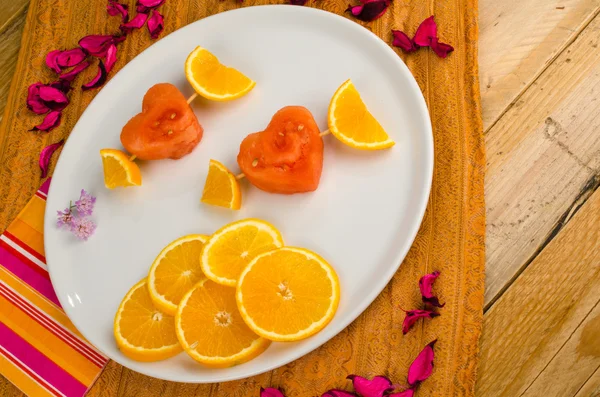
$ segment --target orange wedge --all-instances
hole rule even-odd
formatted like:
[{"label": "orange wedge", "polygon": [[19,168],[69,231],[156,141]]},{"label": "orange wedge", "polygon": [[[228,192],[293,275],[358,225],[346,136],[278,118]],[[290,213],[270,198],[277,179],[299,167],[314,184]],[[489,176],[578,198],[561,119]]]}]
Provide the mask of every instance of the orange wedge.
[{"label": "orange wedge", "polygon": [[241,273],[236,290],[236,299],[239,310],[246,324],[257,334],[267,339],[275,341],[297,341],[308,337],[320,331],[331,321],[337,309],[340,297],[340,290],[338,278],[334,270],[325,260],[315,253],[305,249],[289,247],[283,247],[257,256]]},{"label": "orange wedge", "polygon": [[239,98],[243,96],[253,89],[256,83],[237,70],[233,68],[222,65],[216,57],[207,50],[201,47],[198,47],[190,53],[185,63],[185,73],[188,81],[199,95],[210,100],[219,101],[229,101]]},{"label": "orange wedge", "polygon": [[138,186],[142,185],[142,178],[140,170],[136,163],[130,160],[125,152],[115,149],[101,149],[100,154],[102,158],[103,165],[105,186],[109,189],[113,189],[117,187]]},{"label": "orange wedge", "polygon": [[257,219],[252,218],[231,223],[216,231],[205,244],[200,260],[201,268],[207,277],[217,283],[232,287],[236,285],[238,277],[247,264],[259,254],[283,246],[283,239],[279,231],[270,223]]},{"label": "orange wedge", "polygon": [[174,318],[155,308],[148,292],[147,281],[143,279],[131,288],[122,301],[117,311],[114,322],[114,335],[118,346],[123,354],[134,360],[141,361],[157,361],[171,357],[182,351],[176,335]]},{"label": "orange wedge", "polygon": [[394,141],[390,139],[388,135],[380,124],[368,110],[351,80],[348,80],[338,88],[331,100],[328,111],[328,127],[330,132],[338,139],[344,143],[356,149],[369,150],[376,150],[388,148],[394,145]]},{"label": "orange wedge", "polygon": [[175,320],[177,336],[184,349],[194,360],[211,367],[228,367],[243,363],[259,355],[269,346],[271,342],[258,336],[249,329],[241,318],[236,305],[234,289],[217,284],[209,280],[205,280],[200,282],[182,298]]},{"label": "orange wedge", "polygon": [[201,269],[199,260],[203,246],[208,236],[197,234],[192,234],[180,238],[172,242],[161,251],[152,264],[148,276],[148,288],[150,296],[155,306],[167,314],[174,316],[181,298],[198,282],[206,278]]},{"label": "orange wedge", "polygon": [[210,159],[209,169],[205,183],[201,200],[204,203],[231,209],[235,210],[239,210],[241,206],[241,192],[239,183],[235,176],[220,162]]}]

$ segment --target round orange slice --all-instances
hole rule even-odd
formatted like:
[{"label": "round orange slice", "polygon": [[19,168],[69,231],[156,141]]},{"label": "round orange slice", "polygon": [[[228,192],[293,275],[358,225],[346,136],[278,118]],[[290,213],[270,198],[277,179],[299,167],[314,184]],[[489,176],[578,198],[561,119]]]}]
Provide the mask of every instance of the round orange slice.
[{"label": "round orange slice", "polygon": [[209,236],[197,234],[192,234],[180,238],[172,242],[161,251],[152,264],[148,276],[148,289],[154,305],[167,314],[174,316],[181,298],[198,282],[206,278],[200,267],[200,255],[205,242]]},{"label": "round orange slice", "polygon": [[109,189],[113,189],[117,187],[138,186],[142,185],[142,178],[140,170],[137,164],[129,159],[126,153],[120,150],[114,149],[101,149],[100,154],[102,158],[103,165],[105,186]]},{"label": "round orange slice", "polygon": [[375,118],[368,110],[351,80],[347,80],[337,90],[331,100],[328,111],[328,127],[330,132],[338,139],[342,142],[356,149],[369,150],[376,150],[388,148],[394,145],[394,141],[390,139],[387,133]]},{"label": "round orange slice", "polygon": [[209,169],[205,183],[201,200],[203,203],[235,210],[239,210],[241,206],[241,192],[239,183],[235,176],[222,164],[215,160],[211,159],[209,165]]},{"label": "round orange slice", "polygon": [[209,280],[203,280],[184,296],[179,305],[175,320],[177,336],[185,351],[196,361],[211,367],[229,367],[248,361],[262,353],[269,346],[270,341],[260,337],[250,330],[241,317],[236,306],[235,289],[217,284]]},{"label": "round orange slice", "polygon": [[248,326],[259,335],[272,341],[297,341],[308,337],[320,331],[331,321],[337,309],[340,297],[339,281],[335,271],[324,259],[315,253],[302,248],[284,247],[260,254],[244,269],[239,278],[236,290],[236,301],[242,317]]},{"label": "round orange slice", "polygon": [[176,355],[182,351],[176,335],[174,318],[162,312],[154,306],[148,292],[147,281],[143,279],[131,288],[122,301],[117,311],[114,322],[114,335],[118,346],[123,354],[136,361],[156,361],[166,359]]}]

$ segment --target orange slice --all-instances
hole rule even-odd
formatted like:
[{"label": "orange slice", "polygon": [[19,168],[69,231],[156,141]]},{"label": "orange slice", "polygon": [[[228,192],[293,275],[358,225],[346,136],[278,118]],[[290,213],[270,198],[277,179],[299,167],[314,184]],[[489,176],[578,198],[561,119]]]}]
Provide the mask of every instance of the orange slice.
[{"label": "orange slice", "polygon": [[137,164],[130,160],[125,152],[115,149],[101,149],[100,154],[102,158],[104,173],[104,178],[105,186],[109,189],[113,189],[116,187],[139,186],[142,184],[142,178],[140,170]]},{"label": "orange slice", "polygon": [[201,269],[199,260],[203,246],[208,236],[196,234],[192,234],[180,238],[172,242],[161,251],[152,264],[148,276],[148,288],[150,296],[155,306],[167,314],[174,316],[177,310],[177,306],[184,295],[198,282],[206,278]]},{"label": "orange slice", "polygon": [[368,110],[351,80],[348,80],[338,88],[331,100],[328,111],[328,127],[330,132],[338,139],[344,143],[356,149],[371,150],[376,150],[388,148],[394,145],[394,141],[390,139],[388,135],[379,123]]},{"label": "orange slice", "polygon": [[222,65],[216,57],[207,50],[201,47],[198,47],[190,53],[185,63],[185,72],[187,80],[198,94],[210,100],[219,101],[227,101],[239,98],[243,96],[253,89],[256,83],[237,70],[233,68]]},{"label": "orange slice", "polygon": [[286,247],[258,255],[244,270],[240,275],[236,291],[236,301],[241,314],[247,325],[260,336],[273,341],[297,341],[308,337],[320,331],[331,321],[337,309],[340,297],[340,290],[338,278],[333,268],[320,256],[306,249]]},{"label": "orange slice", "polygon": [[257,219],[251,218],[228,224],[213,234],[205,244],[200,260],[202,270],[208,278],[222,285],[235,286],[239,275],[248,263],[258,255],[267,251],[283,246],[283,239],[279,231],[270,223]]},{"label": "orange slice", "polygon": [[236,305],[234,289],[217,284],[209,280],[203,280],[184,296],[179,306],[175,320],[177,336],[184,349],[194,360],[211,367],[229,367],[248,361],[262,353],[269,346],[270,341],[260,337],[250,330],[241,318]]},{"label": "orange slice", "polygon": [[122,301],[117,311],[114,322],[114,335],[118,346],[123,354],[134,360],[141,361],[157,361],[171,357],[182,351],[176,335],[174,318],[155,308],[148,292],[147,281],[143,279],[131,288]]},{"label": "orange slice", "polygon": [[235,176],[220,162],[211,159],[209,165],[209,169],[205,183],[202,196],[201,201],[207,204],[218,206],[235,210],[239,210],[241,206],[241,192],[239,183]]}]

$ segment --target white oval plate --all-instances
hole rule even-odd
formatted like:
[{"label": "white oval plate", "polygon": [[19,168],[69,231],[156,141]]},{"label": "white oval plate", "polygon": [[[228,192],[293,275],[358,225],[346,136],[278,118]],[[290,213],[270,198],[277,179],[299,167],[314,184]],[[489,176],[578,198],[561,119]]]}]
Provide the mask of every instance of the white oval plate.
[{"label": "white oval plate", "polygon": [[[340,332],[371,303],[394,274],[412,244],[426,208],[433,170],[433,146],[430,120],[421,91],[405,64],[388,45],[360,25],[334,14],[306,7],[288,5],[251,7],[218,14],[191,24],[160,40],[129,63],[102,89],[80,118],[60,156],[49,193],[45,223],[45,251],[51,278],[62,306],[79,331],[102,352],[124,366],[153,377],[182,382],[220,382],[252,376],[281,366],[310,352]],[[120,353],[113,338],[113,318],[119,303],[131,286],[145,276],[155,256],[172,240],[189,233],[209,234],[228,222],[248,217],[262,218],[279,227],[287,244],[312,249],[328,260],[339,274],[342,294],[338,312],[332,322],[317,335],[297,343],[273,343],[265,353],[248,363],[225,369],[209,369],[197,364],[184,353],[163,362],[145,363],[132,361]],[[236,157],[240,143],[247,134],[264,129],[275,112],[285,105],[301,105],[310,109],[322,130],[327,128],[326,115],[329,102],[337,87],[351,77],[366,103],[397,144],[392,149],[368,153],[346,147],[330,135],[325,137],[324,170],[317,192],[290,196],[264,193],[243,180],[243,210],[229,211],[199,203],[210,157],[219,160],[236,172]],[[119,134],[126,121],[141,110],[142,95],[155,83],[172,82],[187,96],[193,93],[183,74],[185,58],[198,44],[208,49],[224,63],[238,68],[257,82],[255,89],[243,98],[226,104],[197,99],[192,104],[205,133],[202,141],[191,154],[179,160],[141,162],[144,186],[110,191],[104,187],[100,148],[121,148]],[[56,229],[56,213],[78,197],[82,187],[98,197],[93,218],[99,226],[88,242],[77,241],[70,233]]]}]

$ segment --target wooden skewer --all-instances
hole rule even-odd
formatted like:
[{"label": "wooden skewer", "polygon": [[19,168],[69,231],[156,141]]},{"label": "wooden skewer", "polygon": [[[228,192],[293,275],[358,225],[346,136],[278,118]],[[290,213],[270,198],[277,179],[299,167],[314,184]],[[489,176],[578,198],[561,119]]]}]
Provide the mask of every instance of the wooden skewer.
[{"label": "wooden skewer", "polygon": [[136,155],[132,155],[131,157],[130,155],[129,161],[134,161],[137,157]]},{"label": "wooden skewer", "polygon": [[190,96],[187,100],[187,103],[190,104],[198,95],[199,94],[195,93],[194,94]]}]

